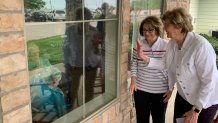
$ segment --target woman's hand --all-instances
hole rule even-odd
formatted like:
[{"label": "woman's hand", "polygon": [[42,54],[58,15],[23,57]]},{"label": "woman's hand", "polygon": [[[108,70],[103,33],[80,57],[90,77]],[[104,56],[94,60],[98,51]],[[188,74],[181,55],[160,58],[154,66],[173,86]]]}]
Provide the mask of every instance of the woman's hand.
[{"label": "woman's hand", "polygon": [[137,40],[137,51],[138,57],[142,59],[144,62],[148,63],[150,60],[148,56],[144,55],[143,51],[142,44],[138,38]]},{"label": "woman's hand", "polygon": [[138,38],[136,42],[137,42],[137,53],[139,58],[143,58],[144,55],[143,52],[142,44]]},{"label": "woman's hand", "polygon": [[172,92],[173,91],[169,90],[163,95],[164,99],[163,102],[166,103],[168,102],[172,94]]},{"label": "woman's hand", "polygon": [[184,114],[185,119],[185,123],[197,123],[198,119],[199,113],[194,112],[196,111],[191,110],[187,112]]},{"label": "woman's hand", "polygon": [[131,95],[135,92],[133,91],[137,91],[137,89],[136,80],[134,76],[132,77],[131,78],[130,91]]}]

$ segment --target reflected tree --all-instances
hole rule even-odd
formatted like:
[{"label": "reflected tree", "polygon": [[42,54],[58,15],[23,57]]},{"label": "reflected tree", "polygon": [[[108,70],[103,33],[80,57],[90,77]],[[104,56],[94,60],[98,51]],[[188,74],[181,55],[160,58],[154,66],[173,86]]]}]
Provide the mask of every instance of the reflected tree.
[{"label": "reflected tree", "polygon": [[66,21],[70,21],[75,20],[76,9],[82,7],[82,0],[66,0]]},{"label": "reflected tree", "polygon": [[40,9],[44,7],[46,3],[44,0],[24,0],[24,7],[27,9]]}]

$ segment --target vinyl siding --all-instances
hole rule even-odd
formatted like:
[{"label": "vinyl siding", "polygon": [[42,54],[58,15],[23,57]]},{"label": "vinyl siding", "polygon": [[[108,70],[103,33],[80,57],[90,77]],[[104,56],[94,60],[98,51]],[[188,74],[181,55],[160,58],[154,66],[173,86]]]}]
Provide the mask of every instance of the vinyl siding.
[{"label": "vinyl siding", "polygon": [[198,16],[198,13],[199,9],[198,11],[199,4],[199,0],[190,0],[190,7],[189,11],[193,19],[193,22],[194,30],[192,31],[196,32],[196,28],[197,22],[196,24]]},{"label": "vinyl siding", "polygon": [[[195,32],[199,33],[203,33],[211,35],[212,30],[218,30],[218,8],[217,10],[218,4],[218,0],[199,0],[198,13],[196,23],[196,27]],[[195,0],[194,0],[192,1],[197,1]]]}]

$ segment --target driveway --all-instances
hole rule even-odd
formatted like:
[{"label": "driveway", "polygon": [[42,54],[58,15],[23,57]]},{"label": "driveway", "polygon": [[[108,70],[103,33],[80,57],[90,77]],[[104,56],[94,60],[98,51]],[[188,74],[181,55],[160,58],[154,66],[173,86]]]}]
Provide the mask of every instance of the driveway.
[{"label": "driveway", "polygon": [[[27,22],[29,23],[25,23],[25,31],[26,31],[25,33],[27,41],[30,40],[39,39],[53,36],[58,35],[63,35],[65,32],[65,23],[63,23],[57,22],[59,23],[53,22]],[[30,32],[35,32],[33,33]]]}]

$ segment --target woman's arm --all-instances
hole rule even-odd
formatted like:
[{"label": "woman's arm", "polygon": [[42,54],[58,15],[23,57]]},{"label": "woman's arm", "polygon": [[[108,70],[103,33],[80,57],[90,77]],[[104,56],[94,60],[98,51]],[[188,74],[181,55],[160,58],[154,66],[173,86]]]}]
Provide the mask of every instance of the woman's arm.
[{"label": "woman's arm", "polygon": [[216,62],[216,56],[215,52],[210,44],[205,43],[200,46],[199,46],[196,53],[195,62],[196,69],[198,78],[199,78],[200,82],[200,88],[196,91],[198,91],[196,97],[197,97],[196,99],[195,106],[200,109],[205,108],[205,107],[209,100],[214,90],[214,85],[216,82],[217,71]]},{"label": "woman's arm", "polygon": [[[142,44],[138,38],[137,41],[137,51],[138,57],[142,59],[145,63],[148,63],[148,67],[156,69],[161,69],[161,70],[165,69],[165,63],[164,58],[160,59],[152,58],[150,58],[146,55],[145,55],[143,51]],[[164,55],[163,57],[165,57]]]}]

